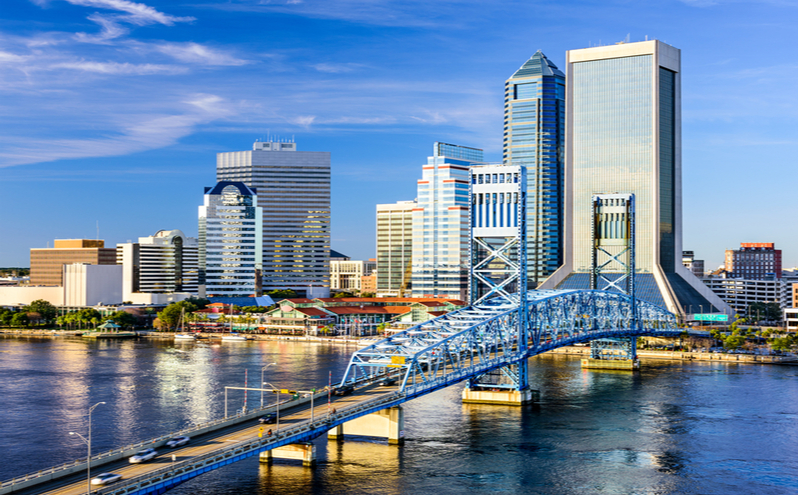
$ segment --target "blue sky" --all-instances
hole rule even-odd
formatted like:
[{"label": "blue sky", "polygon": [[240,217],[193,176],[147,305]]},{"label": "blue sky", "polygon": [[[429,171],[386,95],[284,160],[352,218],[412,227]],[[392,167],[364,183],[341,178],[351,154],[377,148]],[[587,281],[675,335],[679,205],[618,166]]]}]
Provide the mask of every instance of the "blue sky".
[{"label": "blue sky", "polygon": [[725,250],[744,242],[775,242],[784,252],[784,267],[797,265],[798,213],[797,79],[798,15],[796,2],[786,0],[580,1],[479,1],[231,0],[227,1],[41,0],[1,0],[0,27],[0,266],[29,266],[29,248],[51,246],[56,238],[96,238],[97,232],[111,246],[174,227],[195,236],[203,187],[215,184],[215,152],[249,150],[253,141],[270,135],[296,139],[299,150],[332,152],[332,248],[357,258],[375,257],[375,204],[414,199],[421,168],[437,140],[485,149],[487,160],[501,160],[504,81],[539,48],[563,70],[566,50],[630,40],[658,39],[682,49],[684,245],[711,266],[722,264]]}]

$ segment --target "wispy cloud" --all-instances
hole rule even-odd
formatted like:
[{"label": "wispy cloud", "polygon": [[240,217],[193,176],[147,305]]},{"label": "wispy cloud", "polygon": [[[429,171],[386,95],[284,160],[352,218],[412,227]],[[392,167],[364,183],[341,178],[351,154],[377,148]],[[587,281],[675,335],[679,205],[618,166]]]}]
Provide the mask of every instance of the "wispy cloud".
[{"label": "wispy cloud", "polygon": [[[216,66],[238,66],[250,63],[248,60],[238,58],[228,53],[207,46],[192,42],[186,43],[161,43],[153,44],[152,48],[159,52],[185,63],[198,64]],[[140,46],[148,46],[141,43]]]},{"label": "wispy cloud", "polygon": [[165,73],[169,74],[186,73],[187,69],[182,67],[154,64],[139,64],[108,62],[80,61],[74,62],[61,62],[50,67],[56,70],[60,68],[78,70],[101,74],[138,75],[161,74]]},{"label": "wispy cloud", "polygon": [[170,26],[177,22],[188,22],[196,19],[193,17],[182,17],[174,16],[160,12],[153,8],[147,5],[126,0],[65,0],[74,5],[99,8],[119,11],[127,13],[128,15],[116,16],[115,19],[124,21],[142,26],[152,24],[161,24]]},{"label": "wispy cloud", "polygon": [[357,69],[364,67],[364,64],[350,63],[335,64],[333,63],[318,63],[311,66],[318,71],[328,73],[344,73],[351,72]]}]

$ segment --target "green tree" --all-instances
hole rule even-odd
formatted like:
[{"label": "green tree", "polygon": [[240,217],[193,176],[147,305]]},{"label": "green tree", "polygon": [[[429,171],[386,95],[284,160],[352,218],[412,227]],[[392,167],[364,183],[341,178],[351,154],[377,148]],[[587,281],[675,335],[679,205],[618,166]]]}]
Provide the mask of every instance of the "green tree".
[{"label": "green tree", "polygon": [[135,316],[123,310],[120,310],[105,318],[104,317],[104,321],[111,320],[122,327],[133,327],[137,321]]},{"label": "green tree", "polygon": [[273,299],[290,299],[297,298],[297,294],[294,290],[288,289],[281,289],[277,290],[273,290],[266,293]]},{"label": "green tree", "polygon": [[738,335],[734,335],[732,334],[725,338],[724,343],[724,347],[731,350],[738,349],[742,347],[746,341],[745,337]]},{"label": "green tree", "polygon": [[779,321],[782,317],[782,313],[779,303],[752,302],[748,307],[747,313],[750,321],[757,323],[761,321]]},{"label": "green tree", "polygon": [[28,318],[27,313],[22,312],[18,312],[13,315],[11,321],[11,325],[17,327],[26,326],[29,322]]},{"label": "green tree", "polygon": [[29,313],[33,312],[38,313],[41,317],[46,322],[52,321],[56,316],[58,312],[58,309],[48,301],[41,299],[34,301],[23,310]]},{"label": "green tree", "polygon": [[206,298],[202,298],[193,296],[185,300],[185,301],[190,303],[194,305],[198,309],[204,309],[210,304],[210,300]]},{"label": "green tree", "polygon": [[172,303],[163,310],[157,314],[162,330],[168,330],[175,328],[179,325],[182,312],[183,313],[191,313],[199,309],[195,305],[187,300]]}]

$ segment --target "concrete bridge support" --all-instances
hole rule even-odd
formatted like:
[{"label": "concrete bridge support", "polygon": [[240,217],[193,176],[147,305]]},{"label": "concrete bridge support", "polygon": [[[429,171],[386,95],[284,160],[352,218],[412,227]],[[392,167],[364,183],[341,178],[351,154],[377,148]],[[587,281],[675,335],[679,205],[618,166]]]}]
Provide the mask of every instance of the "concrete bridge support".
[{"label": "concrete bridge support", "polygon": [[538,391],[527,389],[523,390],[503,389],[497,389],[473,388],[465,387],[462,393],[462,403],[490,404],[505,405],[513,405],[520,406],[534,401]]},{"label": "concrete bridge support", "polygon": [[328,438],[332,440],[342,440],[345,435],[351,435],[386,438],[389,444],[402,444],[404,441],[404,419],[402,407],[397,406],[389,408],[367,415],[360,417],[329,430],[328,434]]},{"label": "concrete bridge support", "polygon": [[310,467],[316,464],[316,450],[313,444],[308,441],[303,443],[293,444],[287,445],[259,453],[259,462],[271,464],[274,459],[301,460],[304,466]]}]

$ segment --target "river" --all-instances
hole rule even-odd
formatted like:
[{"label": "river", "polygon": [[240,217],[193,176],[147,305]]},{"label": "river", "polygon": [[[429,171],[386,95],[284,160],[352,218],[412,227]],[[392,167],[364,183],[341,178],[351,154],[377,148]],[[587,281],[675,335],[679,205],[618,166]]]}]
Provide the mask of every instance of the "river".
[{"label": "river", "polygon": [[[521,493],[554,494],[781,494],[798,492],[798,380],[797,366],[644,361],[641,372],[583,371],[578,358],[562,355],[531,358],[529,383],[540,392],[540,402],[522,407],[461,404],[461,387],[451,387],[405,404],[405,444],[398,447],[379,442],[333,442],[318,438],[318,465],[313,469],[279,461],[268,467],[251,458],[203,475],[169,492],[173,494],[404,494]],[[224,410],[224,386],[244,386],[246,369],[249,387],[258,386],[263,364],[276,362],[265,371],[265,380],[281,388],[306,389],[327,385],[330,370],[334,383],[342,376],[354,346],[283,341],[209,344],[143,338],[117,341],[64,338],[1,336],[0,341],[0,479],[4,480],[60,463],[85,458],[86,446],[71,431],[87,434],[86,413],[90,405],[104,401],[92,414],[94,453],[220,417]],[[229,409],[243,407],[243,393],[229,393]],[[259,404],[261,394],[248,392],[248,407]]]}]

